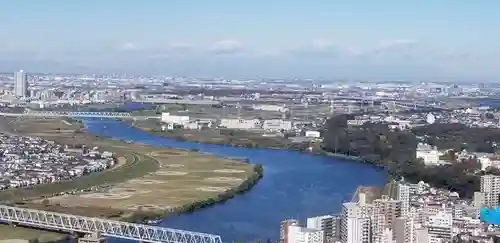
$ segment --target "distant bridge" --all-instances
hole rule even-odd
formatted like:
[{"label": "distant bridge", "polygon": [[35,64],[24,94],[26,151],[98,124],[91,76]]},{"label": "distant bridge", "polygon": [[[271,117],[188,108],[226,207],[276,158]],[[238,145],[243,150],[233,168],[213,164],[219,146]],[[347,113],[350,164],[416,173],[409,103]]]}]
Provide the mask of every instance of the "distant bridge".
[{"label": "distant bridge", "polygon": [[126,112],[78,112],[56,111],[27,111],[23,113],[0,113],[0,116],[13,117],[42,117],[40,118],[47,117],[64,117],[87,118],[111,118],[132,119],[136,120],[145,119],[159,119],[161,116],[133,116],[132,113]]},{"label": "distant bridge", "polygon": [[221,237],[217,235],[187,231],[124,222],[59,213],[0,205],[0,222],[7,223],[14,223],[19,225],[43,229],[64,231],[70,233],[82,233],[86,234],[99,233],[104,236],[144,242],[157,243],[222,243]]},{"label": "distant bridge", "polygon": [[181,99],[183,100],[177,99],[171,99],[151,98],[148,98],[144,99],[137,99],[133,101],[136,102],[144,103],[163,104],[175,104],[196,105],[218,105],[222,103],[221,101],[209,100],[197,100]]}]

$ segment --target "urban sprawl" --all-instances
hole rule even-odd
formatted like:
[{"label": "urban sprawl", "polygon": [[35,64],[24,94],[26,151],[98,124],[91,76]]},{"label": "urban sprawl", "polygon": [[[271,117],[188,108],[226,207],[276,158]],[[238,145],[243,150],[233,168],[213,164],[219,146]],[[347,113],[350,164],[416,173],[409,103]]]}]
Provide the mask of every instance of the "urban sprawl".
[{"label": "urban sprawl", "polygon": [[[225,129],[246,131],[265,137],[279,137],[295,143],[320,143],[324,136],[323,126],[329,117],[341,114],[353,115],[346,123],[348,128],[362,128],[368,124],[385,124],[391,130],[404,131],[437,124],[459,124],[469,128],[499,129],[500,114],[494,102],[482,102],[500,94],[500,86],[483,84],[443,84],[428,82],[407,83],[395,82],[372,83],[364,82],[341,82],[269,80],[265,79],[249,80],[158,77],[139,77],[123,75],[82,75],[28,74],[22,70],[13,74],[0,76],[5,88],[0,92],[3,113],[34,111],[64,111],[114,109],[116,104],[129,102],[155,105],[150,116],[156,116],[163,132],[170,130],[190,130],[195,131]],[[331,242],[354,243],[390,243],[495,242],[500,234],[500,211],[495,208],[500,202],[500,175],[485,173],[500,166],[500,156],[496,152],[496,141],[488,141],[492,151],[470,151],[466,149],[440,148],[430,143],[429,135],[418,136],[414,157],[424,163],[426,167],[449,166],[465,160],[480,164],[477,170],[481,185],[470,199],[457,192],[435,187],[424,181],[410,183],[403,178],[394,179],[382,190],[366,187],[359,187],[352,201],[343,203],[339,213],[308,218],[305,223],[291,218],[282,221],[280,227],[280,240],[284,243],[314,243]],[[94,149],[75,149],[34,137],[21,137],[3,134],[1,138],[0,189],[7,189],[59,182],[113,166],[112,154]]]}]

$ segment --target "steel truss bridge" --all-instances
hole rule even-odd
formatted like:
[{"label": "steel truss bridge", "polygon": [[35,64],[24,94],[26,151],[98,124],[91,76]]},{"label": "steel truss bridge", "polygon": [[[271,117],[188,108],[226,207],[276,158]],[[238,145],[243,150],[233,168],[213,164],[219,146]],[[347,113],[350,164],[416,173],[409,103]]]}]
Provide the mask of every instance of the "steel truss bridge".
[{"label": "steel truss bridge", "polygon": [[65,117],[86,118],[111,118],[134,119],[142,119],[159,118],[161,117],[145,116],[134,116],[128,112],[77,112],[55,111],[27,111],[23,113],[0,113],[0,116],[15,117],[41,117],[39,118],[48,117]]},{"label": "steel truss bridge", "polygon": [[221,237],[217,235],[193,232],[131,223],[103,219],[86,217],[31,209],[0,205],[0,222],[10,223],[37,228],[63,231],[71,233],[84,233],[86,234],[99,233],[104,236],[153,243],[222,243]]}]

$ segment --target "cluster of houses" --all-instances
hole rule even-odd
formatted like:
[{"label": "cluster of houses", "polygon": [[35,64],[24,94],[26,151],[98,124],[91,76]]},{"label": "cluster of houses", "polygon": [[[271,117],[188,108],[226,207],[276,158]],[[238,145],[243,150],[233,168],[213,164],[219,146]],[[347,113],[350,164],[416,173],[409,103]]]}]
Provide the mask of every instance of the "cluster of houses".
[{"label": "cluster of houses", "polygon": [[104,170],[111,167],[115,164],[112,153],[107,151],[101,152],[97,147],[89,149],[87,148],[76,149],[37,137],[29,137],[15,136],[2,134],[0,137],[0,190],[12,188],[30,187],[38,184],[51,183],[55,183],[72,179],[90,173]]}]

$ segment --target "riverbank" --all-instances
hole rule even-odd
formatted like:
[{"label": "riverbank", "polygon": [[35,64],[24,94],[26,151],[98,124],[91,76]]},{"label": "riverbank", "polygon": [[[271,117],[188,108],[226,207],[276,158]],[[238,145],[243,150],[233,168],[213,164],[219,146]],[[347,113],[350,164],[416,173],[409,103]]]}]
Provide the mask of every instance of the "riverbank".
[{"label": "riverbank", "polygon": [[253,148],[283,149],[297,151],[307,151],[311,143],[309,142],[305,142],[297,143],[283,136],[264,136],[261,133],[248,131],[218,128],[214,128],[197,130],[175,129],[162,131],[162,125],[159,121],[149,120],[145,120],[143,121],[123,121],[127,124],[133,127],[149,133],[153,135],[173,139],[179,141],[186,141],[206,144],[223,145],[228,145],[236,147]]},{"label": "riverbank", "polygon": [[[63,121],[56,119],[46,120],[27,120],[8,125],[17,133],[21,135],[41,137],[64,144],[96,146],[126,158],[126,162],[120,167],[82,177],[70,182],[47,185],[42,185],[32,188],[21,189],[5,193],[0,192],[0,199],[13,202],[18,206],[86,216],[107,218],[137,222],[152,219],[158,219],[169,215],[192,212],[227,200],[238,194],[250,190],[263,176],[262,166],[244,163],[237,161],[185,150],[173,149],[126,143],[88,134],[81,130],[81,126],[70,121]],[[78,192],[58,195],[63,191],[73,190]],[[89,191],[80,191],[90,187],[94,189]]]}]

